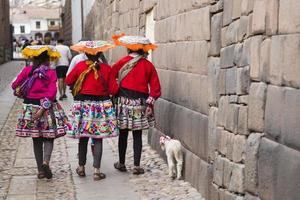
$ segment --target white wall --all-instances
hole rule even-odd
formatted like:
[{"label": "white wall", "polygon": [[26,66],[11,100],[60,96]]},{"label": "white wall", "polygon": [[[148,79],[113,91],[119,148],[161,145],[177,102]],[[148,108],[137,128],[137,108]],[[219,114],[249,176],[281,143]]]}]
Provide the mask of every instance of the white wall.
[{"label": "white wall", "polygon": [[[31,30],[34,31],[38,31],[36,32],[41,31],[47,31],[48,29],[48,27],[47,20],[43,19],[31,19],[30,22],[31,26]],[[40,24],[40,29],[36,29],[36,21],[40,21],[41,25]]]},{"label": "white wall", "polygon": [[85,21],[87,16],[91,10],[93,5],[95,1],[96,0],[84,0],[83,9],[84,21]]},{"label": "white wall", "polygon": [[[17,35],[21,34],[19,35],[25,34],[23,35],[28,34],[32,33],[31,32],[31,28],[29,23],[15,23],[13,24],[14,28],[14,34],[19,34]],[[25,33],[21,33],[20,28],[21,26],[25,26]]]},{"label": "white wall", "polygon": [[81,0],[72,0],[72,42],[73,44],[78,42],[82,37],[82,31],[81,14]]}]

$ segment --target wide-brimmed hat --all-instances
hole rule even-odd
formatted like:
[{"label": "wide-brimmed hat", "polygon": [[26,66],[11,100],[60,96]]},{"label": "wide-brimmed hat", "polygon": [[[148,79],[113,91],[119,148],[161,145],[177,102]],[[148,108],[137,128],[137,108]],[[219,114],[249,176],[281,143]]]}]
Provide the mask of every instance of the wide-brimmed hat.
[{"label": "wide-brimmed hat", "polygon": [[119,46],[123,46],[129,49],[134,51],[143,50],[144,52],[148,52],[150,50],[154,50],[158,47],[155,44],[151,43],[151,42],[148,38],[141,36],[126,36],[125,34],[121,34],[119,35],[114,35],[112,38],[115,44]]},{"label": "wide-brimmed hat", "polygon": [[22,51],[22,54],[24,58],[30,59],[38,56],[42,53],[46,51],[51,60],[55,60],[61,57],[61,54],[57,51],[55,47],[50,45],[28,45],[30,46],[26,46]]},{"label": "wide-brimmed hat", "polygon": [[115,45],[108,43],[110,42],[99,40],[95,40],[97,41],[81,41],[78,43],[70,47],[73,50],[80,53],[85,53],[95,55],[100,52],[104,52],[114,47]]}]

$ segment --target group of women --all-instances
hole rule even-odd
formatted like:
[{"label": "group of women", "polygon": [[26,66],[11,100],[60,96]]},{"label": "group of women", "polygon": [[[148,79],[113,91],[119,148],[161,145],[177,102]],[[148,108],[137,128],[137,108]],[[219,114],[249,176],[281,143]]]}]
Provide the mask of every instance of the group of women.
[{"label": "group of women", "polygon": [[[38,169],[38,178],[52,178],[52,172],[49,166],[50,159],[53,148],[54,139],[66,135],[73,138],[79,139],[78,152],[79,165],[75,172],[82,177],[86,176],[85,169],[89,137],[93,139],[94,149],[93,156],[94,180],[100,180],[105,178],[105,174],[100,169],[102,154],[102,139],[119,136],[118,144],[119,152],[119,161],[114,163],[114,167],[121,172],[127,171],[125,160],[127,146],[128,132],[132,131],[133,137],[134,163],[133,174],[139,175],[144,173],[144,169],[140,165],[142,149],[142,131],[154,125],[154,113],[153,108],[155,100],[161,95],[161,90],[158,75],[152,63],[146,59],[147,53],[157,47],[146,38],[139,36],[126,36],[122,34],[113,36],[114,45],[104,41],[82,41],[70,47],[75,51],[85,54],[86,59],[78,62],[67,76],[65,82],[70,86],[74,99],[69,120],[56,98],[57,87],[56,83],[57,79],[55,71],[50,68],[50,62],[54,61],[60,57],[59,53],[54,47],[41,45],[26,47],[22,52],[25,57],[33,60],[33,64],[25,67],[13,82],[12,86],[15,95],[23,99],[23,108],[18,120],[16,131],[16,136],[33,138],[33,147]],[[102,62],[99,58],[103,57],[103,52],[107,51],[117,45],[127,47],[128,55],[122,58],[111,67],[107,64]]]}]

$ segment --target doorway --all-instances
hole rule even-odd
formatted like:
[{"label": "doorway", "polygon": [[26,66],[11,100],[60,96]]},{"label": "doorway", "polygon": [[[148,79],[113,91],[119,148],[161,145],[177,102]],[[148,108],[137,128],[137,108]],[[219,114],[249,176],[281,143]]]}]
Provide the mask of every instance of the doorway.
[{"label": "doorway", "polygon": [[[146,21],[145,32],[145,36],[153,43],[155,43],[155,22],[153,16],[153,9],[150,10],[150,11],[146,13]],[[152,62],[152,52],[149,52],[148,59],[148,60]]]}]

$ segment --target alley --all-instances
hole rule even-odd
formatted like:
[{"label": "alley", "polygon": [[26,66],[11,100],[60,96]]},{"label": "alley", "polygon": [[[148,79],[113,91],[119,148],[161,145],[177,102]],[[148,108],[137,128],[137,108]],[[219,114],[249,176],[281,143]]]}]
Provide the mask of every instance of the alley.
[{"label": "alley", "polygon": [[[147,143],[147,136],[145,132],[143,139],[144,147],[142,157],[142,164],[147,172],[143,175],[137,176],[131,174],[131,165],[133,162],[132,141],[130,137],[127,159],[127,163],[129,167],[129,173],[120,173],[113,168],[113,162],[117,160],[117,139],[106,139],[104,145],[104,151],[102,165],[101,169],[106,173],[107,179],[96,183],[92,179],[92,159],[89,151],[87,169],[87,177],[83,178],[79,178],[75,172],[77,165],[77,140],[70,139],[65,137],[56,140],[50,165],[51,165],[54,176],[52,180],[38,180],[36,177],[37,170],[32,147],[32,140],[29,138],[20,138],[15,136],[14,131],[19,110],[22,102],[11,95],[10,84],[11,80],[7,79],[6,88],[0,94],[1,98],[5,94],[6,101],[0,101],[0,108],[2,117],[6,114],[2,110],[9,110],[4,121],[1,125],[0,138],[0,198],[11,200],[30,200],[34,199],[43,200],[76,199],[80,200],[91,199],[107,199],[111,200],[118,199],[130,200],[171,199],[189,199],[194,200],[202,199],[201,195],[188,182],[182,181],[173,181],[168,178],[167,173],[167,166],[165,162]],[[20,69],[20,62],[9,62],[9,66],[11,70],[16,70],[10,75],[12,79]],[[68,110],[72,101],[70,97],[69,99],[62,102],[63,107]],[[7,66],[0,65],[0,69]]]}]

